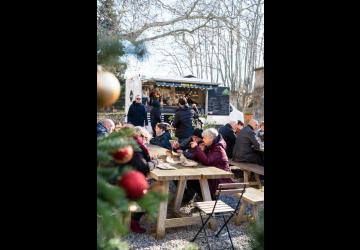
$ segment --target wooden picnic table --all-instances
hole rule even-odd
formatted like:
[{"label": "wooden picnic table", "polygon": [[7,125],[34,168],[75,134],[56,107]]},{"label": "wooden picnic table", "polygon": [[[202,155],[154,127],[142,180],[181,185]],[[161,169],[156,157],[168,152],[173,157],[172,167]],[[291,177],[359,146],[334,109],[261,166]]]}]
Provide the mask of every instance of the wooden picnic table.
[{"label": "wooden picnic table", "polygon": [[[208,183],[208,179],[234,178],[233,173],[225,171],[215,167],[209,166],[204,166],[200,164],[195,167],[182,167],[176,164],[177,170],[169,170],[155,169],[150,172],[150,176],[161,184],[160,192],[167,195],[169,192],[169,183],[174,180],[178,180],[177,190],[173,207],[174,212],[178,212],[180,208],[187,180],[199,180],[204,201],[210,201],[211,199],[210,191]],[[177,227],[196,224],[200,224],[200,218],[199,216],[176,218],[167,218],[168,201],[167,200],[160,203],[160,206],[157,220],[156,233],[156,238],[161,238],[165,236],[165,228]],[[151,155],[156,154],[160,156],[166,154],[167,149],[154,145],[148,145],[149,150]]]}]

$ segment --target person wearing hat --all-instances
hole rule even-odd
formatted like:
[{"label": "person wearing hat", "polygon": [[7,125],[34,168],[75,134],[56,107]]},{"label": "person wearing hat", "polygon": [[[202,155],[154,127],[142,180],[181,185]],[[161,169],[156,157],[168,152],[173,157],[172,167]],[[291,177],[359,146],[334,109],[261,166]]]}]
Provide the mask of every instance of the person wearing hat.
[{"label": "person wearing hat", "polygon": [[183,153],[186,158],[191,159],[192,159],[192,153],[193,149],[190,146],[191,142],[197,142],[198,144],[202,144],[202,136],[203,130],[199,128],[196,128],[193,133],[193,135],[180,143],[175,142],[173,145],[172,144],[174,150],[179,153]]}]

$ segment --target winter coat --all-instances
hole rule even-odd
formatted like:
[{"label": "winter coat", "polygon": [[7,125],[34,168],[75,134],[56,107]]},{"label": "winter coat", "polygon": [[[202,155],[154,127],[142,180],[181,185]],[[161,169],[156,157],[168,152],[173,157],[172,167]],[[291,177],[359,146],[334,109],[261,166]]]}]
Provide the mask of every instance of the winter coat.
[{"label": "winter coat", "polygon": [[167,131],[165,131],[162,135],[153,137],[150,141],[151,144],[157,145],[164,148],[171,149],[171,145],[169,141],[171,138],[171,136],[169,132]]},{"label": "winter coat", "polygon": [[144,143],[143,138],[139,136],[134,136],[135,141],[136,141],[140,148],[140,150],[136,151],[135,150],[132,158],[131,161],[125,164],[116,164],[119,168],[123,168],[124,166],[129,165],[133,167],[136,170],[141,172],[146,176],[148,175],[150,171],[154,169],[159,163],[157,160],[152,160],[149,154],[149,152],[145,144]]},{"label": "winter coat", "polygon": [[187,105],[183,106],[185,107],[181,107],[176,111],[174,120],[172,124],[172,126],[176,128],[175,134],[177,138],[178,137],[179,141],[184,140],[193,135],[194,129],[192,125],[193,115],[194,117],[194,111]]},{"label": "winter coat", "polygon": [[149,103],[150,106],[152,106],[150,113],[150,118],[152,127],[155,128],[156,124],[161,122],[161,113],[160,102],[156,99],[151,99]]},{"label": "winter coat", "polygon": [[[179,144],[179,148],[177,149],[183,150],[183,153],[185,157],[189,159],[193,159],[193,155],[194,149],[191,148],[190,144],[193,140],[192,141],[192,136],[184,140],[180,143]],[[201,141],[197,144],[199,144],[203,143],[203,141]]]},{"label": "winter coat", "polygon": [[244,162],[259,164],[263,164],[259,153],[255,151],[260,149],[260,145],[256,138],[256,135],[253,129],[250,125],[248,125],[242,129],[236,139],[235,145],[233,151],[233,161]]},{"label": "winter coat", "polygon": [[97,122],[97,137],[105,136],[108,135],[108,132],[106,128],[99,122],[98,124]]},{"label": "winter coat", "polygon": [[230,124],[226,124],[219,129],[219,132],[222,136],[225,141],[227,146],[226,151],[228,158],[232,158],[233,153],[233,149],[236,139],[236,135],[231,125]]},{"label": "winter coat", "polygon": [[[208,166],[214,166],[218,168],[226,171],[231,172],[227,155],[226,154],[226,143],[220,134],[214,140],[211,146],[207,148],[205,152],[201,150],[199,146],[195,147],[194,153],[193,155],[193,159],[198,161],[202,164]],[[224,178],[222,179],[210,179],[208,180],[210,191],[212,196],[214,195],[216,190],[219,183],[233,183],[232,179],[228,178]]]},{"label": "winter coat", "polygon": [[147,118],[147,113],[144,105],[140,103],[136,103],[135,100],[130,106],[127,117],[128,117],[128,123],[130,123],[134,125],[135,126],[144,126],[144,122],[147,127],[148,123]]}]

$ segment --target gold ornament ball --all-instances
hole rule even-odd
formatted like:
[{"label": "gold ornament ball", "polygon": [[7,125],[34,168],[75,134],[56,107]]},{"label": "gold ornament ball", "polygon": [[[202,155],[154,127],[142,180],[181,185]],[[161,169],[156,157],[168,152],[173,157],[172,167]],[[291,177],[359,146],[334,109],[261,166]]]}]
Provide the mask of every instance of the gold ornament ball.
[{"label": "gold ornament ball", "polygon": [[118,80],[115,76],[115,75],[109,72],[101,70],[97,72],[97,103],[98,107],[107,107],[111,105],[117,101],[120,95],[121,91],[120,84]]}]

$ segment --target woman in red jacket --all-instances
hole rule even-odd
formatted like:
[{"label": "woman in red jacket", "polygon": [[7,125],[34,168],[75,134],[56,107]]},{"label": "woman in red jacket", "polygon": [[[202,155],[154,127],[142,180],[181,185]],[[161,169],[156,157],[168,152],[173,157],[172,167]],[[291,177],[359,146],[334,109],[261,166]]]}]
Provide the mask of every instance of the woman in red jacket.
[{"label": "woman in red jacket", "polygon": [[[222,137],[215,128],[210,128],[203,131],[203,135],[202,133],[204,145],[199,145],[195,142],[191,142],[191,148],[195,149],[194,150],[193,157],[194,160],[198,161],[202,164],[208,166],[214,166],[221,169],[226,171],[231,172],[228,159],[226,152],[226,143]],[[213,199],[216,190],[219,183],[233,183],[232,179],[228,178],[221,179],[209,179],[208,181],[211,194]]]}]

